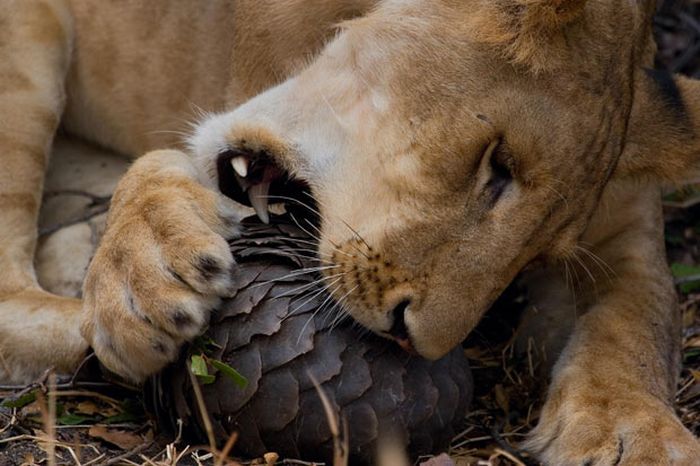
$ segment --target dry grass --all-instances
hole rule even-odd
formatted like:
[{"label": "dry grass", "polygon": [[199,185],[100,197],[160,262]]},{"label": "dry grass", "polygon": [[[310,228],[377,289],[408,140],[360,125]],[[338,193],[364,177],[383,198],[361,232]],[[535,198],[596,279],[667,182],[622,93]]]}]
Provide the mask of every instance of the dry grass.
[{"label": "dry grass", "polygon": [[[0,410],[0,466],[37,464],[83,466],[101,465],[160,466],[226,466],[291,464],[309,466],[314,463],[291,459],[282,460],[273,452],[255,460],[241,461],[229,456],[236,439],[235,434],[219,451],[211,438],[208,445],[190,446],[178,435],[173,439],[154,437],[152,424],[148,420],[106,425],[108,432],[123,433],[136,444],[128,448],[120,448],[101,437],[90,436],[91,425],[62,425],[57,419],[59,400],[68,400],[60,404],[63,410],[83,404],[107,411],[121,405],[120,400],[96,391],[71,388],[58,388],[54,377],[50,374],[45,381],[36,383],[37,400],[22,408]],[[453,441],[449,454],[452,460],[459,465],[537,465],[517,446],[526,433],[536,424],[542,399],[542,378],[538,376],[539,354],[532,345],[525,355],[516,355],[512,337],[500,342],[491,341],[485,346],[477,344],[466,350],[472,361],[479,389],[464,429]],[[685,425],[700,435],[700,294],[683,295],[681,306],[684,322],[683,351],[685,362],[677,393],[678,412]],[[326,411],[335,439],[337,456],[334,465],[347,466],[348,439],[341,418],[328,407]],[[393,451],[391,455],[387,454],[383,464],[402,465],[406,463],[400,452]]]}]

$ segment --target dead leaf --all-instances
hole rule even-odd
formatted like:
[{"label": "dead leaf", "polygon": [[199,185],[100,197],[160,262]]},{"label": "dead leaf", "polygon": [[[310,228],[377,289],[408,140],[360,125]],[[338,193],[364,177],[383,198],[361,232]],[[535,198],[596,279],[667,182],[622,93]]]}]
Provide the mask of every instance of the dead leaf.
[{"label": "dead leaf", "polygon": [[144,443],[144,439],[137,434],[122,430],[117,430],[109,429],[104,426],[96,425],[90,428],[88,432],[89,435],[94,438],[98,438],[125,450],[130,450]]},{"label": "dead leaf", "polygon": [[509,398],[502,384],[497,384],[495,387],[495,396],[496,402],[506,415],[509,413]]},{"label": "dead leaf", "polygon": [[76,411],[86,415],[93,415],[99,412],[99,408],[94,402],[90,401],[83,401],[77,404]]},{"label": "dead leaf", "polygon": [[264,458],[266,466],[274,466],[277,462],[279,460],[279,456],[277,453],[273,452],[267,452],[269,453],[265,453]]},{"label": "dead leaf", "polygon": [[42,411],[42,407],[37,400],[23,407],[20,412],[22,417],[27,417],[40,415]]}]

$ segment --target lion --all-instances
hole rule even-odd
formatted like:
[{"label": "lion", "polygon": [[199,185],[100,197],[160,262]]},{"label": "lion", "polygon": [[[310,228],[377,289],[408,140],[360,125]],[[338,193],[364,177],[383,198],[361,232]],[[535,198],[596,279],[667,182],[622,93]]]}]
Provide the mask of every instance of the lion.
[{"label": "lion", "polygon": [[[266,221],[269,203],[310,191],[317,216],[318,254],[329,291],[360,324],[425,357],[437,359],[463,340],[500,293],[519,273],[531,281],[531,298],[542,315],[566,312],[577,319],[554,367],[540,421],[524,445],[548,465],[700,464],[700,445],[673,413],[673,395],[679,367],[680,324],[672,280],[665,259],[659,190],[666,183],[680,182],[697,172],[700,155],[700,83],[651,69],[655,48],[650,29],[655,2],[647,0],[252,0],[91,2],[78,0],[0,0],[0,158],[0,271],[0,379],[15,383],[28,382],[50,367],[71,372],[91,346],[106,368],[137,382],[165,367],[207,324],[209,312],[228,293],[234,262],[225,240],[239,232],[238,202],[248,203]],[[52,139],[59,125],[67,132],[125,154],[139,155],[113,195],[106,232],[86,274],[82,301],[53,295],[39,288],[33,266],[42,183]],[[205,110],[186,139],[176,135],[193,105]]]}]

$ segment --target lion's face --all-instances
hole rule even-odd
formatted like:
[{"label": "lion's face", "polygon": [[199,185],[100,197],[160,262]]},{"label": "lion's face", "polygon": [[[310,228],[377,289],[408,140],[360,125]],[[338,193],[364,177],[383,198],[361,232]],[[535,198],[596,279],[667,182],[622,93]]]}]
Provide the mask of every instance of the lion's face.
[{"label": "lion's face", "polygon": [[572,253],[622,150],[631,103],[634,55],[641,15],[630,2],[566,1],[388,1],[367,17],[350,22],[316,60],[301,73],[231,112],[204,122],[191,143],[224,192],[235,198],[247,190],[258,210],[265,210],[263,198],[271,184],[274,195],[287,173],[308,183],[321,215],[320,226],[308,228],[320,237],[318,250],[327,287],[346,311],[371,330],[390,337],[428,357],[439,357],[461,341],[514,276],[534,259],[560,259]]}]

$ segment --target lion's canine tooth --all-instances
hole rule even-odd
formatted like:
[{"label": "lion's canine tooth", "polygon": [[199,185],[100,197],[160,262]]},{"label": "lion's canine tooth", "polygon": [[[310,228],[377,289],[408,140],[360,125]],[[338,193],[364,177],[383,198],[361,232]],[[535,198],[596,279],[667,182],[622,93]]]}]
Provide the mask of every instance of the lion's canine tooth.
[{"label": "lion's canine tooth", "polygon": [[238,156],[231,159],[231,164],[234,170],[237,174],[243,178],[247,177],[248,171],[248,162],[244,156]]},{"label": "lion's canine tooth", "polygon": [[248,191],[249,200],[257,215],[263,223],[267,224],[269,223],[268,202],[268,194],[270,186],[270,182],[262,182],[251,187]]}]

